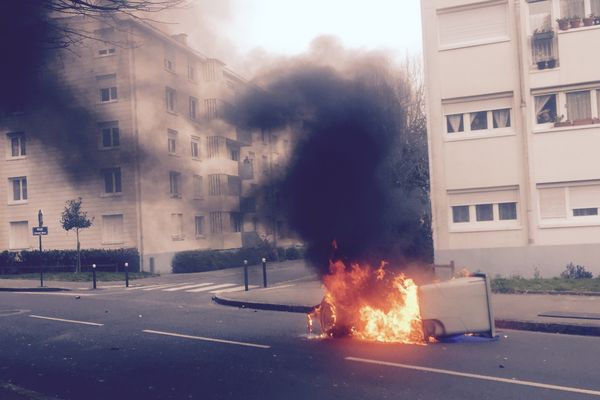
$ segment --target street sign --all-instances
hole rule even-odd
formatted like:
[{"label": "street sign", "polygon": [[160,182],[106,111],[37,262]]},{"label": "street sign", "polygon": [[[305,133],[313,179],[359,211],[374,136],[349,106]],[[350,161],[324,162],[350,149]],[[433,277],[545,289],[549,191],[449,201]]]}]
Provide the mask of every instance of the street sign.
[{"label": "street sign", "polygon": [[34,236],[48,235],[48,227],[43,226],[41,227],[34,227],[32,228],[32,232]]}]

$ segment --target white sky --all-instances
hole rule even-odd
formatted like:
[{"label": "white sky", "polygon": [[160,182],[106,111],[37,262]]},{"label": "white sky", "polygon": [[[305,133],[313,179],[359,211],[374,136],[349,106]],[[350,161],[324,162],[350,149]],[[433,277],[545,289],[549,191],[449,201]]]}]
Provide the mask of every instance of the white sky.
[{"label": "white sky", "polygon": [[261,47],[267,52],[288,55],[298,54],[307,50],[310,42],[316,37],[325,34],[334,35],[340,38],[344,46],[350,48],[379,49],[383,48],[402,56],[407,54],[421,54],[421,35],[420,0],[231,0],[230,7],[231,18],[225,31],[231,40],[242,54]]}]

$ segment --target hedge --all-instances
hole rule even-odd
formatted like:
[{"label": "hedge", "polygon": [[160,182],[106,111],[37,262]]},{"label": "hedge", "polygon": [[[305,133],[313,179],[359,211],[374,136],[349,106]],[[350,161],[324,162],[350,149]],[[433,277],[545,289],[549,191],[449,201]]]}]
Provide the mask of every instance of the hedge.
[{"label": "hedge", "polygon": [[229,250],[201,250],[185,251],[176,253],[172,262],[172,269],[173,273],[180,273],[201,272],[229,268],[240,267],[244,265],[244,260],[248,260],[248,265],[257,265],[261,263],[263,257],[270,261],[274,261],[293,260],[302,258],[304,250],[292,247],[286,249],[282,248],[275,249],[269,245],[261,245],[260,247],[252,248],[245,248]]},{"label": "hedge", "polygon": [[[74,271],[76,263],[77,254],[76,250],[63,250],[31,251],[23,250],[25,251],[14,252],[4,251],[0,253],[0,273],[12,273],[29,272],[43,267],[47,270]],[[105,269],[118,268],[122,270],[124,263],[127,262],[131,272],[139,272],[139,252],[134,248],[127,249],[116,249],[112,250],[102,249],[87,249],[81,250],[81,261],[82,267],[94,264]]]}]

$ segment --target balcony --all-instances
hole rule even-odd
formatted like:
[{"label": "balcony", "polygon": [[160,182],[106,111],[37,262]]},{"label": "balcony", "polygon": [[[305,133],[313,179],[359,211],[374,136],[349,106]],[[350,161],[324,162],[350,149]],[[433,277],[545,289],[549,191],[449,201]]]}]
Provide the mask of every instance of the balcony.
[{"label": "balcony", "polygon": [[558,65],[557,39],[554,31],[550,30],[548,31],[535,31],[531,38],[532,62],[533,66],[539,70],[552,69],[557,67]]}]

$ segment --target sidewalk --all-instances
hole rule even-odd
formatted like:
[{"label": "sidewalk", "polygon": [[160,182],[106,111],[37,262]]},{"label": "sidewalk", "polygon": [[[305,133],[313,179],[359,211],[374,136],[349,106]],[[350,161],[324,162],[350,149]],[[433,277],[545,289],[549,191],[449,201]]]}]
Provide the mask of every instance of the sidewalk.
[{"label": "sidewalk", "polygon": [[[587,296],[536,294],[492,294],[492,304],[496,328],[525,330],[555,333],[596,336],[600,336],[600,296]],[[273,288],[255,289],[247,292],[223,293],[216,294],[213,299],[216,303],[233,306],[248,308],[306,313],[321,302],[323,291],[320,281],[312,280],[274,286]]]}]

